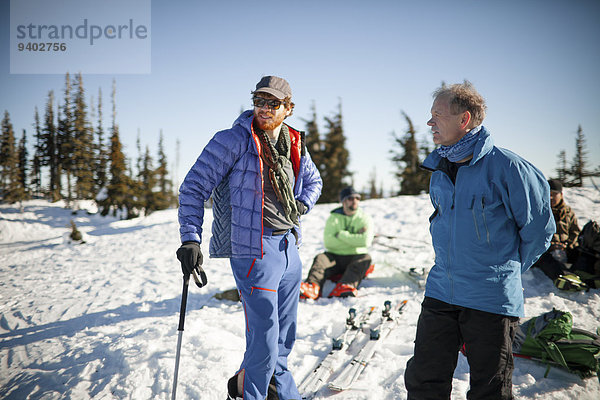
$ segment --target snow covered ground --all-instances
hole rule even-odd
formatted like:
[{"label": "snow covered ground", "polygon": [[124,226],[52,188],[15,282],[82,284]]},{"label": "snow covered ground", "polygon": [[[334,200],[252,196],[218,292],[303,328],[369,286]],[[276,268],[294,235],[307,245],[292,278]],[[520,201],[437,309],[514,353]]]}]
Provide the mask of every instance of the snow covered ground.
[{"label": "snow covered ground", "polygon": [[[176,210],[167,210],[129,221],[96,215],[92,204],[83,203],[75,214],[62,205],[35,200],[26,202],[22,211],[14,206],[0,205],[0,399],[170,399],[175,358],[182,278],[175,252],[179,244]],[[322,390],[318,399],[406,399],[403,377],[406,363],[410,356],[423,292],[405,273],[411,266],[430,268],[433,256],[428,229],[428,217],[432,211],[427,195],[362,201],[362,206],[374,219],[377,233],[396,238],[377,238],[371,252],[376,266],[375,272],[361,285],[358,298],[306,300],[300,304],[298,340],[288,362],[296,380],[300,382],[329,350],[331,337],[340,333],[349,307],[381,306],[385,300],[408,300],[399,330],[385,340],[353,390],[338,393]],[[214,293],[235,287],[227,259],[206,259],[205,266],[210,285],[201,289],[190,283],[178,387],[178,399],[224,399],[226,381],[239,366],[244,348],[244,318],[240,303],[213,299]],[[513,380],[515,396],[520,399],[600,399],[600,383],[594,378],[585,380],[553,368],[548,378],[544,378],[545,367],[530,361],[517,359]],[[527,318],[555,308],[572,312],[576,326],[594,331],[600,323],[600,292],[572,293],[559,292],[539,270],[527,272],[524,277]],[[301,253],[305,275],[315,254],[322,251],[322,231],[329,212],[335,205],[318,205],[304,220],[304,242]],[[566,189],[565,198],[577,214],[581,227],[589,219],[600,220],[600,193],[592,189]],[[453,399],[466,399],[469,375],[467,361],[461,354],[454,378]],[[72,244],[68,238],[72,219],[84,235],[85,244]],[[209,233],[212,214],[208,210],[205,239]],[[204,254],[209,253],[206,239],[202,246]]]}]

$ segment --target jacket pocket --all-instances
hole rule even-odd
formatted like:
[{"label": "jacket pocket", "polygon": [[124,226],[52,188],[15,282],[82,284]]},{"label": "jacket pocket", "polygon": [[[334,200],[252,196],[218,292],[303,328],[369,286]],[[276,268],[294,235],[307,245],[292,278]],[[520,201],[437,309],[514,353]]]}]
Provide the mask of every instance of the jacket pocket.
[{"label": "jacket pocket", "polygon": [[501,198],[498,193],[490,192],[476,195],[474,201],[474,210],[476,210],[475,215],[478,215],[481,221],[481,236],[492,249],[494,240],[499,238],[494,238],[494,227],[497,227],[498,221],[503,221],[510,218],[506,213],[504,205]]},{"label": "jacket pocket", "polygon": [[485,231],[485,237],[488,244],[491,248],[490,231],[488,225],[488,219],[486,216],[486,211],[485,207],[486,207],[485,201],[486,203],[485,197],[481,197],[481,202],[482,218]]},{"label": "jacket pocket", "polygon": [[252,295],[256,289],[258,291],[271,292],[275,293],[278,291],[274,289],[272,289],[261,287],[252,286],[251,289],[250,295]]},{"label": "jacket pocket", "polygon": [[475,233],[475,235],[478,241],[481,239],[480,229],[478,223],[478,219],[474,204],[475,197],[473,196],[468,200],[467,201],[467,207],[466,207],[469,211],[472,217],[473,225],[473,229]]}]

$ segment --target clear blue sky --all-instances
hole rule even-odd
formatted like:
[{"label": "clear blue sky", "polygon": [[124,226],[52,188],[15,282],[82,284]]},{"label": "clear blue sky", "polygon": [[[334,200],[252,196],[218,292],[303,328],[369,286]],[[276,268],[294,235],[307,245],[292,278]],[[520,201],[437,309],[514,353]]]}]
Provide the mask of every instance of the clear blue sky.
[{"label": "clear blue sky", "polygon": [[[128,157],[137,157],[135,142],[139,130],[142,143],[155,151],[162,128],[171,165],[175,162],[175,140],[182,142],[177,177],[180,181],[215,132],[230,126],[242,107],[250,108],[250,92],[262,75],[280,75],[291,83],[296,107],[294,115],[285,122],[304,130],[303,118],[308,118],[313,100],[322,126],[323,116],[333,115],[341,98],[345,130],[356,186],[362,190],[374,169],[387,191],[397,187],[390,158],[391,131],[402,135],[407,127],[400,111],[406,111],[422,138],[429,137],[427,122],[432,101],[431,94],[442,82],[455,83],[468,78],[488,101],[488,116],[484,122],[498,146],[508,148],[534,163],[548,176],[554,176],[559,150],[566,149],[568,160],[573,158],[576,130],[581,124],[587,141],[589,166],[600,166],[600,117],[598,97],[600,90],[600,1],[554,0],[526,1],[522,0],[486,1],[464,0],[440,1],[222,1],[152,1],[151,50],[151,73],[143,75],[83,75],[87,96],[97,99],[99,87],[103,92],[105,128],[109,128],[111,81],[117,82],[117,120]],[[43,112],[48,92],[52,88],[61,100],[65,75],[10,75],[9,70],[9,0],[0,1],[0,41],[2,60],[0,67],[0,111],[8,110],[18,137],[25,128],[32,143],[34,106]]]}]

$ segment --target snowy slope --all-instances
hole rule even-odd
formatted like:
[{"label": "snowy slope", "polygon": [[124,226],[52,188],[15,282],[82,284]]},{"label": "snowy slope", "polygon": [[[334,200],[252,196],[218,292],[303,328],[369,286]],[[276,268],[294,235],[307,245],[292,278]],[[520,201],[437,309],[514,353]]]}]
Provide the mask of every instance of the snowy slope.
[{"label": "snowy slope", "polygon": [[[97,216],[93,204],[83,203],[75,215],[57,202],[28,201],[21,212],[16,206],[0,205],[0,399],[170,399],[175,356],[182,280],[175,252],[179,244],[176,210],[161,211],[129,222]],[[288,363],[298,383],[330,349],[330,338],[340,333],[349,307],[381,306],[385,300],[408,300],[400,329],[383,343],[353,390],[337,394],[324,389],[318,398],[353,399],[406,399],[403,377],[406,362],[410,357],[423,291],[404,274],[412,266],[430,268],[434,257],[428,231],[428,217],[433,210],[426,195],[363,201],[362,206],[374,219],[377,233],[396,238],[377,238],[371,250],[377,269],[360,287],[358,298],[305,301],[300,304],[298,339]],[[210,284],[201,290],[191,284],[180,365],[178,399],[225,399],[225,382],[239,366],[244,346],[244,318],[240,303],[213,299],[214,293],[235,287],[228,260],[206,259],[205,267]],[[596,378],[584,380],[555,369],[544,379],[545,367],[526,360],[515,360],[514,393],[519,399],[600,399],[600,384]],[[600,292],[560,293],[541,272],[528,271],[524,277],[527,317],[555,308],[573,312],[575,326],[594,331],[600,323]],[[322,231],[329,212],[335,205],[318,205],[304,220],[304,242],[301,253],[305,275],[315,254],[322,251]],[[578,215],[581,227],[589,219],[600,220],[600,193],[591,189],[566,189],[564,197]],[[465,399],[468,388],[468,364],[461,355],[454,379],[453,399]],[[84,235],[85,244],[72,244],[68,238],[72,218]],[[207,240],[212,214],[208,211],[202,252],[208,253]]]}]

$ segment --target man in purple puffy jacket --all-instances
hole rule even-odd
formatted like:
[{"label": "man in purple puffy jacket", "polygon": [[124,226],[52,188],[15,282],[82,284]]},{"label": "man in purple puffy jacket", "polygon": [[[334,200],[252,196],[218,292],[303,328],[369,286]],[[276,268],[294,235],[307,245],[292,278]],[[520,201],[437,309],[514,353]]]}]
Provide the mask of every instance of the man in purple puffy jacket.
[{"label": "man in purple puffy jacket", "polygon": [[228,382],[228,399],[301,399],[295,383],[287,367],[287,358],[295,342],[298,304],[302,267],[298,251],[301,236],[299,218],[313,207],[321,193],[322,180],[305,147],[304,134],[282,122],[293,113],[292,91],[287,81],[275,76],[265,76],[258,83],[252,94],[254,109],[243,112],[229,129],[217,132],[204,149],[180,187],[178,216],[182,246],[176,251],[184,274],[190,274],[195,270],[206,285],[206,276],[201,267],[203,259],[200,249],[205,202],[212,196],[213,202],[213,223],[209,249],[210,257],[228,257],[243,305],[246,323],[246,349],[240,368]]}]

